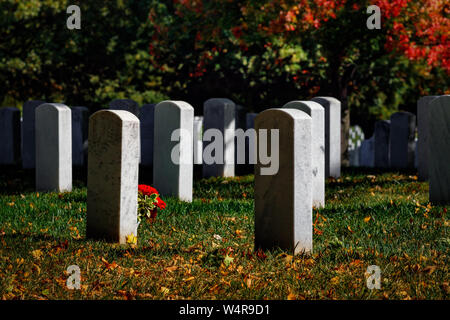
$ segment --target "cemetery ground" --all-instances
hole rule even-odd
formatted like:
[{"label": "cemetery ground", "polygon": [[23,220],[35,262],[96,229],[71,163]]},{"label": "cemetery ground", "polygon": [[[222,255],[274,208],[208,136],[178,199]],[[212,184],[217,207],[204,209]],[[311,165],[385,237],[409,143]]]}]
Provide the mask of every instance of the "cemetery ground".
[{"label": "cemetery ground", "polygon": [[[86,189],[84,181],[75,180],[73,193],[35,193],[33,173],[14,168],[0,168],[0,297],[4,299],[448,299],[450,293],[449,278],[449,206],[433,206],[428,203],[428,183],[418,181],[414,171],[397,173],[359,169],[344,169],[341,179],[328,179],[326,185],[326,208],[313,210],[314,232],[314,253],[310,256],[304,255],[292,256],[290,252],[275,251],[254,251],[253,176],[196,180],[194,184],[194,201],[186,204],[166,197],[167,208],[159,213],[155,223],[143,222],[138,228],[138,244],[119,245],[85,239],[86,211]],[[381,267],[381,289],[368,290],[365,271],[370,264]],[[70,290],[66,287],[67,269],[71,265],[79,265],[81,272],[81,290]]]}]

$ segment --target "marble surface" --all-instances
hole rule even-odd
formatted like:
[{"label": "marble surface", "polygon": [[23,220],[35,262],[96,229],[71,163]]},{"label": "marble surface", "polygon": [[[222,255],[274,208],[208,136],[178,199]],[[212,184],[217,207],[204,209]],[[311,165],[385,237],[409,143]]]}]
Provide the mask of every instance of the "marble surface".
[{"label": "marble surface", "polygon": [[325,178],[330,177],[339,178],[341,174],[341,102],[335,98],[331,97],[316,97],[311,100],[318,103],[325,109]]},{"label": "marble surface", "polygon": [[312,162],[313,184],[313,205],[318,208],[325,206],[325,135],[324,131],[325,121],[325,112],[323,107],[315,101],[291,101],[283,106],[283,108],[297,109],[309,115],[312,119]]},{"label": "marble surface", "polygon": [[87,212],[87,237],[96,239],[100,239],[125,244],[127,236],[131,234],[137,235],[137,214],[139,155],[139,134],[140,128],[139,119],[130,112],[121,110],[101,110],[92,115],[89,122],[88,179]]},{"label": "marble surface", "polygon": [[279,171],[274,175],[262,175],[260,170],[263,166],[259,161],[255,166],[255,249],[272,249],[277,247],[297,254],[303,252],[311,252],[313,248],[312,208],[313,192],[312,169],[312,121],[310,116],[300,110],[290,109],[270,109],[260,113],[255,120],[255,127],[257,132],[262,129],[278,129],[280,149],[279,158]]},{"label": "marble surface", "polygon": [[[192,202],[193,182],[193,134],[194,108],[186,102],[180,101],[164,101],[156,104],[155,111],[154,146],[153,176],[154,186],[163,196],[173,196],[183,201]],[[173,135],[176,129],[181,130],[177,136]]]},{"label": "marble surface", "polygon": [[67,192],[72,190],[72,131],[71,127],[72,123],[71,118],[72,112],[70,108],[63,104],[49,103],[45,103],[36,108],[35,120],[36,172],[36,191],[43,191]]}]

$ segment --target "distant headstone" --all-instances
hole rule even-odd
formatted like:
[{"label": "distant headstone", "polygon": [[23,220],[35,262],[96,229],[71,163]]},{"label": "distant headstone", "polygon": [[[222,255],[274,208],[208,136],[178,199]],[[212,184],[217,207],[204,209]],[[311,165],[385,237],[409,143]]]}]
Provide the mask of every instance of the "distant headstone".
[{"label": "distant headstone", "polygon": [[133,100],[129,99],[117,99],[110,102],[109,105],[110,110],[123,110],[128,111],[132,113],[137,117],[139,117],[140,111],[139,104]]},{"label": "distant headstone", "polygon": [[21,154],[21,133],[20,110],[16,108],[10,107],[0,108],[0,165],[11,165],[15,164],[19,161]]},{"label": "distant headstone", "polygon": [[47,191],[66,192],[72,190],[72,148],[71,109],[65,105],[53,103],[45,103],[36,108],[35,120],[36,156],[36,191]]},{"label": "distant headstone", "polygon": [[349,163],[351,167],[359,167],[360,163],[359,154],[359,150],[363,141],[364,141],[365,137],[364,133],[360,126],[356,125],[351,127],[350,126],[349,135],[348,145],[349,157]]},{"label": "distant headstone", "polygon": [[375,154],[374,153],[374,136],[372,136],[372,137],[363,141],[359,149],[359,166],[362,167],[367,167],[369,168],[374,167]]},{"label": "distant headstone", "polygon": [[325,121],[325,112],[323,107],[315,101],[291,101],[283,106],[283,108],[297,109],[309,115],[312,119],[312,157],[313,201],[313,206],[318,207],[323,207],[325,204],[325,135],[324,131]]},{"label": "distant headstone", "polygon": [[341,102],[335,98],[331,97],[316,97],[311,100],[323,105],[325,112],[325,177],[332,177],[336,178],[340,177],[341,167]]},{"label": "distant headstone", "polygon": [[428,106],[430,102],[439,96],[425,96],[420,98],[417,102],[417,122],[418,140],[417,144],[418,170],[418,179],[422,181],[427,181],[429,176],[428,171],[428,127],[429,129],[428,120]]},{"label": "distant headstone", "polygon": [[[233,177],[235,174],[234,160],[235,146],[234,134],[235,130],[235,106],[234,102],[228,99],[218,98],[214,98],[207,100],[204,104],[204,124],[203,147],[204,151],[203,166],[203,177],[207,178],[220,176],[225,177]],[[209,136],[214,133],[208,129],[214,129],[222,136],[218,141],[214,140],[220,138],[217,136]],[[205,155],[213,154],[215,158],[210,161]],[[207,141],[213,141],[208,143]]]},{"label": "distant headstone", "polygon": [[183,201],[192,202],[193,178],[193,132],[194,108],[186,102],[180,101],[164,101],[157,104],[155,108],[154,151],[153,179],[155,188],[164,196],[173,196]]},{"label": "distant headstone", "polygon": [[89,116],[89,110],[87,107],[77,106],[71,108],[72,114],[72,162],[74,166],[84,166],[86,163],[86,158],[85,154],[84,145],[88,138]]},{"label": "distant headstone", "polygon": [[45,101],[33,100],[25,102],[23,106],[23,110],[22,133],[22,164],[23,168],[27,169],[31,169],[35,168],[36,163],[35,136],[35,111],[38,106],[45,103]]},{"label": "distant headstone", "polygon": [[374,166],[378,168],[389,168],[389,150],[390,124],[390,120],[380,120],[375,123],[374,136],[374,152],[375,156],[374,161]]},{"label": "distant headstone", "polygon": [[389,144],[390,148],[390,168],[414,168],[415,142],[416,116],[409,112],[397,112],[392,114],[390,120],[390,140]]},{"label": "distant headstone", "polygon": [[156,104],[146,104],[141,107],[140,114],[140,125],[141,147],[141,164],[144,166],[153,166],[153,158],[154,136],[154,116],[155,108]]},{"label": "distant headstone", "polygon": [[[312,212],[313,187],[312,174],[312,121],[310,116],[300,110],[284,109],[269,109],[259,114],[255,121],[255,128],[259,137],[259,131],[263,129],[279,129],[279,171],[274,175],[261,175],[262,164],[259,156],[255,169],[255,249],[270,249],[279,247],[284,250],[291,250],[295,254],[303,252],[311,252],[313,247]],[[271,146],[266,147],[270,150]]]},{"label": "distant headstone", "polygon": [[97,239],[103,239],[123,244],[127,243],[127,236],[132,235],[137,236],[138,182],[139,158],[139,135],[140,127],[138,118],[129,112],[116,110],[101,110],[92,115],[89,122],[88,179],[87,210],[87,237]]},{"label": "distant headstone", "polygon": [[202,160],[203,150],[203,143],[202,139],[203,133],[203,117],[201,116],[195,116],[194,118],[193,131],[193,144],[194,160],[194,164],[200,165],[204,162]]},{"label": "distant headstone", "polygon": [[431,203],[446,205],[450,205],[450,95],[444,95],[432,100],[429,104],[428,123],[429,127],[428,136],[429,156],[428,160],[429,170],[429,199]]}]

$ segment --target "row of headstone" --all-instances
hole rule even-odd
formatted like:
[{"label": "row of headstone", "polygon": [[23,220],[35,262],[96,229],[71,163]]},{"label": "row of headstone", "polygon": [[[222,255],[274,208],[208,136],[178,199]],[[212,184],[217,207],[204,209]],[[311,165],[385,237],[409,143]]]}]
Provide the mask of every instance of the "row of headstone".
[{"label": "row of headstone", "polygon": [[348,150],[349,152],[349,163],[351,167],[358,167],[360,162],[359,155],[359,148],[361,147],[363,140],[364,142],[365,136],[363,130],[358,126],[351,126],[349,130]]},{"label": "row of headstone", "polygon": [[[351,154],[355,160],[351,161],[351,165],[364,167],[391,168],[399,169],[404,168],[414,168],[415,164],[415,146],[416,118],[414,114],[407,112],[397,112],[392,115],[390,120],[380,120],[376,122],[373,137],[362,141],[359,147],[355,145],[353,150],[351,150]],[[356,152],[359,155],[355,156]]]},{"label": "row of headstone", "polygon": [[[46,103],[42,101],[27,101],[23,107],[23,115],[21,124],[20,110],[16,108],[0,108],[0,164],[5,165],[10,165],[17,164],[21,158],[23,168],[28,169],[35,168],[36,164],[36,112],[39,106]],[[83,166],[86,160],[86,156],[84,148],[84,143],[87,139],[87,127],[89,114],[89,110],[85,107],[71,107],[71,125],[66,128],[71,130],[72,160],[74,166]]]},{"label": "row of headstone", "polygon": [[[246,114],[245,109],[241,106],[236,106],[230,99],[210,99],[204,103],[204,111],[205,117],[196,117],[194,124],[195,130],[194,141],[194,164],[203,164],[203,177],[218,176],[232,176],[236,174],[247,174],[253,172],[253,166],[250,162],[249,155],[254,153],[254,147],[247,137],[245,141],[245,165],[236,164],[238,155],[236,141],[231,137],[233,133],[232,124],[237,129],[247,130],[254,127],[254,119],[257,114],[253,113]],[[14,164],[21,156],[23,167],[29,169],[35,167],[36,160],[35,139],[35,111],[44,101],[29,101],[24,104],[21,143],[22,149],[16,141],[20,135],[13,133],[20,125],[17,120],[8,117],[9,113],[7,107],[0,115],[4,121],[8,121],[10,126],[2,126],[4,140],[9,142],[2,145],[5,151],[0,159],[0,164]],[[109,105],[110,110],[123,110],[131,112],[140,119],[140,134],[141,154],[140,163],[145,166],[153,166],[154,127],[155,104],[148,104],[141,107],[134,101],[130,99],[113,100]],[[340,122],[331,120],[340,119],[340,103],[335,99],[318,96],[317,100],[325,109],[325,128],[326,142],[324,147],[326,155],[326,166],[325,171],[326,177],[331,176],[338,177],[340,173],[339,143],[333,140],[340,136],[336,132],[340,130]],[[85,107],[77,106],[72,108],[72,162],[74,166],[85,166],[87,162],[87,138],[89,110]],[[218,130],[224,134],[223,149],[223,163],[217,164],[203,163],[203,151],[208,148],[208,144],[203,144],[203,132],[210,128]],[[7,150],[11,145],[15,148],[14,152]],[[331,129],[334,133],[330,134]]]}]

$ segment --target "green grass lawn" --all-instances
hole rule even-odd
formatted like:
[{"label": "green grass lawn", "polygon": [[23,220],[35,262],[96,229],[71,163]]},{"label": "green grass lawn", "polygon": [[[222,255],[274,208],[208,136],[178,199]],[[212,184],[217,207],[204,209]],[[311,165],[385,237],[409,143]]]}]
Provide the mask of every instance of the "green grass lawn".
[{"label": "green grass lawn", "polygon": [[[75,181],[73,193],[35,193],[34,180],[30,174],[13,168],[2,168],[0,174],[0,298],[7,299],[448,299],[450,291],[449,282],[449,236],[448,207],[432,206],[428,204],[428,184],[418,182],[414,172],[398,173],[368,172],[346,169],[339,180],[329,179],[326,185],[326,208],[314,211],[314,253],[309,256],[295,256],[281,250],[254,252],[253,176],[230,179],[197,180],[194,186],[194,201],[189,204],[166,198],[167,208],[159,214],[155,223],[144,222],[138,227],[138,245],[119,245],[85,239],[86,205],[86,188],[83,182]],[[381,290],[369,290],[366,285],[366,271],[369,264],[381,267]],[[66,286],[67,275],[66,270],[69,265],[78,265],[81,270],[81,290],[69,290]]]}]

